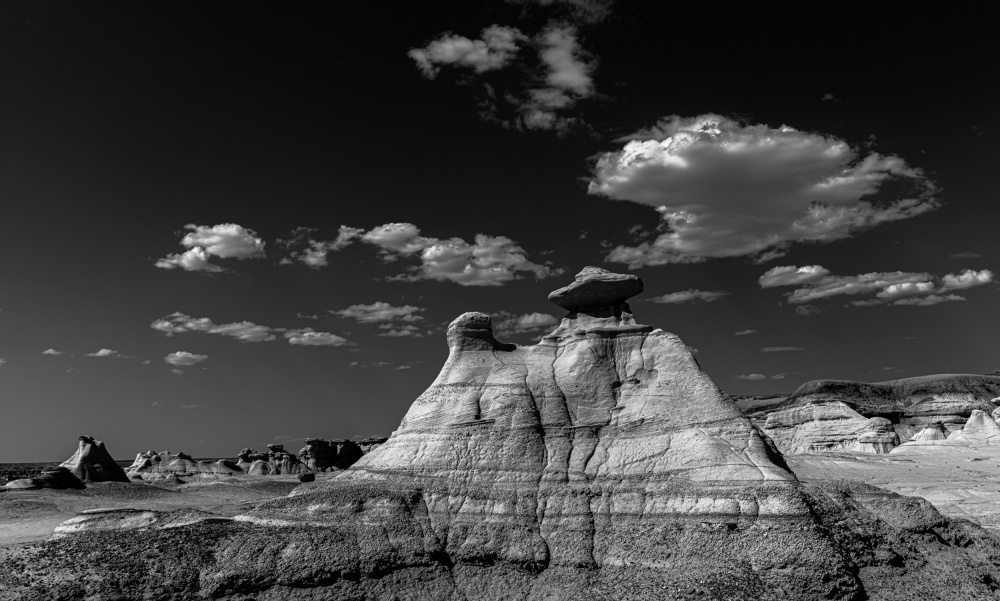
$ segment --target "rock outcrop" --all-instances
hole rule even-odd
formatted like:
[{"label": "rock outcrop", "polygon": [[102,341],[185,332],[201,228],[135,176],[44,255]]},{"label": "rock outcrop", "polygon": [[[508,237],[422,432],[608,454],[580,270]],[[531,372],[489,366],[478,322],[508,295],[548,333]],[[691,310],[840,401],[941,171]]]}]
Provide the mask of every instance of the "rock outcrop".
[{"label": "rock outcrop", "polygon": [[257,476],[264,476],[285,474],[296,475],[310,472],[311,470],[307,464],[297,456],[285,450],[282,444],[268,444],[268,453],[259,453],[251,448],[245,448],[238,455],[236,465],[247,474]]},{"label": "rock outcrop", "polygon": [[[363,456],[364,452],[360,445],[350,440],[342,439],[327,440],[314,438],[306,440],[306,446],[301,449],[298,455],[301,461],[307,465],[312,471],[321,472],[347,469]],[[379,444],[372,444],[370,448],[377,447]]]},{"label": "rock outcrop", "polygon": [[902,441],[910,440],[929,423],[941,422],[949,431],[960,430],[975,409],[991,413],[998,408],[992,401],[1000,392],[1000,377],[989,375],[947,374],[918,377],[875,383],[834,380],[817,380],[803,384],[779,406],[779,410],[821,403],[841,402],[865,417],[882,417],[890,420]]},{"label": "rock outcrop", "polygon": [[[993,558],[1000,553],[1000,542],[970,523],[945,520],[926,502],[858,484],[801,485],[731,400],[719,391],[678,336],[636,323],[626,300],[642,288],[637,279],[589,268],[556,297],[569,312],[555,330],[531,347],[496,341],[489,315],[464,313],[448,327],[449,356],[437,379],[413,404],[390,439],[333,478],[298,486],[289,497],[270,501],[229,523],[199,523],[171,530],[169,539],[183,542],[184,559],[138,551],[159,547],[167,536],[156,530],[118,532],[113,546],[96,530],[52,542],[53,555],[86,548],[89,564],[107,565],[107,573],[74,579],[64,570],[48,598],[176,597],[298,599],[584,600],[706,598],[732,601],[897,598],[919,590],[923,598],[991,598],[1000,574]],[[122,568],[143,571],[142,591],[121,591]],[[874,441],[885,432],[883,421],[866,428]]]},{"label": "rock outcrop", "polygon": [[129,482],[128,477],[122,467],[118,465],[105,448],[104,443],[89,436],[80,436],[77,450],[70,458],[59,465],[67,469],[83,482],[103,482],[108,481]]},{"label": "rock outcrop", "polygon": [[173,454],[168,451],[160,452],[149,451],[137,454],[133,463],[125,472],[130,479],[150,481],[178,480],[182,483],[191,479],[199,480],[230,477],[242,474],[243,470],[235,464],[227,460],[209,461],[196,461],[190,456],[182,452]]},{"label": "rock outcrop", "polygon": [[788,408],[769,414],[762,429],[783,454],[791,454],[830,451],[845,451],[867,453],[887,453],[899,443],[891,421],[884,418],[865,418],[845,404],[833,401]]},{"label": "rock outcrop", "polygon": [[927,425],[913,437],[912,442],[929,442],[947,440],[949,432],[941,422],[936,422]]},{"label": "rock outcrop", "polygon": [[43,469],[39,475],[29,478],[16,479],[6,483],[3,488],[10,490],[31,490],[44,488],[61,489],[59,490],[72,489],[78,490],[86,488],[85,484],[70,470],[60,465]]},{"label": "rock outcrop", "polygon": [[388,437],[369,437],[356,442],[363,454],[366,454],[377,448],[388,440]]}]

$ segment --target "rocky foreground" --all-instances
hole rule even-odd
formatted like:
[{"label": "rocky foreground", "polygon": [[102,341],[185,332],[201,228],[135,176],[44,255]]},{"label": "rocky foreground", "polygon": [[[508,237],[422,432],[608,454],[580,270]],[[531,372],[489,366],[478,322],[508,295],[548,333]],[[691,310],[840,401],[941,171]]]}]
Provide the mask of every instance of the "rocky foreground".
[{"label": "rocky foreground", "polygon": [[449,357],[433,385],[416,400],[391,438],[337,476],[301,486],[231,520],[191,513],[116,511],[91,512],[63,525],[52,542],[0,552],[0,599],[448,599],[730,599],[996,599],[1000,588],[1000,541],[973,522],[943,517],[930,503],[856,482],[802,482],[790,472],[780,452],[706,376],[679,337],[636,322],[626,301],[643,290],[639,278],[588,268],[549,298],[568,312],[559,327],[532,347],[497,342],[488,315],[466,312],[448,327]]}]

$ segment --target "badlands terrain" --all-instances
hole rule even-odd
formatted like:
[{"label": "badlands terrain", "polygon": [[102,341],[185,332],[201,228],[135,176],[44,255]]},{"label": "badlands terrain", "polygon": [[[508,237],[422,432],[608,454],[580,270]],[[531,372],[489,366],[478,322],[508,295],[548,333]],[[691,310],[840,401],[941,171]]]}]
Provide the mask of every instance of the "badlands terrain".
[{"label": "badlands terrain", "polygon": [[246,448],[232,460],[198,461],[181,454],[143,452],[124,470],[97,439],[81,436],[76,453],[61,466],[6,484],[0,499],[0,599],[376,599],[383,600],[772,599],[1000,599],[1000,469],[1000,428],[994,420],[1000,377],[955,374],[880,383],[821,381],[807,383],[789,396],[734,401],[719,390],[677,336],[636,322],[627,301],[644,289],[639,278],[586,267],[573,282],[548,297],[567,314],[555,330],[530,347],[495,340],[489,315],[465,312],[448,327],[449,356],[435,382],[414,401],[396,431],[385,442],[313,441],[296,455],[277,447],[261,453]]}]

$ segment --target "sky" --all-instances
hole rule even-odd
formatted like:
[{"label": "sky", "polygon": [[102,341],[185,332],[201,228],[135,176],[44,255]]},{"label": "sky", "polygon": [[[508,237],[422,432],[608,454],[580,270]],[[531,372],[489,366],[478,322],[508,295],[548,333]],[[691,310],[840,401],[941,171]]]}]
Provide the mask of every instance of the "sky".
[{"label": "sky", "polygon": [[876,381],[937,373],[988,373],[1000,368],[997,356],[997,163],[1000,140],[991,81],[1000,52],[986,19],[941,9],[768,8],[755,5],[723,11],[660,2],[577,0],[466,1],[459,3],[84,3],[51,0],[0,3],[0,407],[0,462],[63,460],[83,433],[103,440],[118,459],[153,449],[217,458],[276,442],[298,451],[305,438],[388,436],[447,358],[446,324],[466,310],[491,313],[500,340],[531,345],[563,316],[545,297],[589,264],[642,277],[646,291],[630,303],[639,322],[677,333],[724,392],[736,395],[790,392],[807,380],[829,378]]}]

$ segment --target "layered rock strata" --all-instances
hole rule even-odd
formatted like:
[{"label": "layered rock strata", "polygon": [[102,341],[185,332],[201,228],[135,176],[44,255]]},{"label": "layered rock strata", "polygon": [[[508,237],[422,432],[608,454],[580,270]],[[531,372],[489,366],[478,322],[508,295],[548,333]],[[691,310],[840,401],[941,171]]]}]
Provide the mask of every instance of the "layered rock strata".
[{"label": "layered rock strata", "polygon": [[61,466],[56,466],[43,469],[39,475],[29,478],[16,479],[6,483],[3,487],[8,490],[30,490],[46,488],[65,490],[66,489],[83,489],[87,486],[70,470]]},{"label": "layered rock strata", "polygon": [[762,429],[783,454],[788,454],[831,451],[846,451],[877,454],[886,453],[899,444],[899,439],[890,420],[883,418],[866,418],[843,403],[834,401],[816,403],[784,409],[770,414]]},{"label": "layered rock strata", "polygon": [[59,465],[67,469],[83,482],[103,482],[108,481],[129,482],[128,477],[122,467],[118,465],[108,452],[103,442],[88,436],[80,436],[77,450],[70,458]]},{"label": "layered rock strata", "polygon": [[127,477],[135,480],[160,481],[181,479],[179,481],[209,479],[239,475],[243,472],[240,467],[227,460],[209,461],[196,461],[190,456],[182,452],[175,454],[166,451],[160,452],[149,451],[137,454],[133,463],[126,471]]}]

